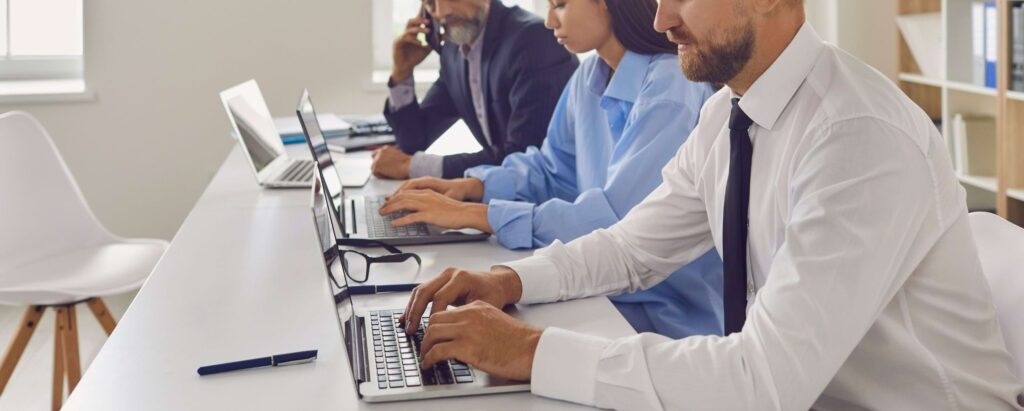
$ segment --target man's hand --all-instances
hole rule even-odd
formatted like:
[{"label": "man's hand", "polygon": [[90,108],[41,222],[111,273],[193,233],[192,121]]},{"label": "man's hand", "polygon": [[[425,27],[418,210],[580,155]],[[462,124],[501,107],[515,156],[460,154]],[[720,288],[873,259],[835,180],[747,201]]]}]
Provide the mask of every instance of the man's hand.
[{"label": "man's hand", "polygon": [[395,194],[407,191],[418,190],[431,190],[442,194],[457,201],[479,201],[483,198],[484,186],[481,180],[474,178],[444,179],[433,177],[420,177],[404,182],[395,192]]},{"label": "man's hand", "polygon": [[431,51],[430,47],[421,43],[417,36],[421,33],[430,34],[430,28],[420,27],[428,22],[423,18],[419,16],[408,20],[405,31],[396,39],[393,45],[393,66],[391,79],[393,83],[398,83],[403,81],[410,77],[415,67],[423,61],[424,61]]},{"label": "man's hand", "polygon": [[473,228],[489,233],[493,232],[487,219],[488,206],[483,204],[460,202],[434,191],[424,190],[414,190],[401,192],[390,197],[380,209],[379,214],[385,215],[401,211],[407,211],[411,213],[392,221],[392,226],[403,226],[416,223],[424,223],[452,229]]},{"label": "man's hand", "polygon": [[462,305],[478,301],[500,308],[520,300],[522,292],[522,284],[517,273],[508,268],[498,267],[489,272],[473,272],[452,268],[448,268],[436,277],[416,287],[413,291],[403,315],[399,319],[408,333],[413,333],[417,330],[421,318],[429,303],[433,302],[431,314],[444,312],[449,305]]},{"label": "man's hand", "polygon": [[431,315],[421,348],[421,366],[425,369],[432,367],[438,362],[451,359],[462,361],[493,375],[521,381],[529,380],[531,376],[533,359],[543,330],[527,325],[513,318],[499,309],[482,301],[477,301],[454,310],[439,312]]},{"label": "man's hand", "polygon": [[373,160],[371,170],[377,177],[391,179],[405,179],[409,178],[409,167],[412,157],[406,154],[394,146],[386,146],[374,151],[372,155]]}]

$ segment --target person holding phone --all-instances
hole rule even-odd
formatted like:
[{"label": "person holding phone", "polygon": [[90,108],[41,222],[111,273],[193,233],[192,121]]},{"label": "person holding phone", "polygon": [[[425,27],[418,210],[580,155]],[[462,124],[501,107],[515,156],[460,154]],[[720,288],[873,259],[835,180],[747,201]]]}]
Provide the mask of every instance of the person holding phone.
[{"label": "person holding phone", "polygon": [[[508,7],[499,0],[423,0],[422,14],[409,20],[407,27],[394,43],[392,76],[389,81],[390,95],[384,107],[384,115],[394,131],[397,145],[385,147],[374,152],[373,172],[379,177],[397,179],[427,176],[451,178],[461,176],[467,168],[485,164],[498,164],[508,155],[542,143],[545,129],[562,89],[578,65],[576,57],[559,46],[540,18],[518,7]],[[423,153],[428,147],[458,120],[464,121],[482,148],[479,152],[440,156]],[[415,96],[413,70],[435,49],[421,41],[420,34],[443,43],[438,48],[441,65],[438,78],[421,101]]]},{"label": "person holding phone", "polygon": [[[428,177],[408,181],[383,205],[382,214],[406,209],[412,213],[395,221],[399,226],[419,221],[450,228],[475,228],[495,234],[500,244],[513,249],[543,247],[557,240],[566,241],[615,224],[662,182],[660,172],[696,125],[703,102],[715,92],[712,85],[688,81],[678,68],[675,45],[652,28],[657,7],[656,0],[551,0],[546,23],[560,43],[575,54],[596,50],[596,54],[582,63],[562,93],[541,148],[509,155],[500,166],[480,166],[467,170],[466,178],[446,180]],[[692,335],[721,334],[721,260],[713,250],[701,258],[679,269],[666,281],[649,290],[610,298],[635,329],[680,338]]]}]

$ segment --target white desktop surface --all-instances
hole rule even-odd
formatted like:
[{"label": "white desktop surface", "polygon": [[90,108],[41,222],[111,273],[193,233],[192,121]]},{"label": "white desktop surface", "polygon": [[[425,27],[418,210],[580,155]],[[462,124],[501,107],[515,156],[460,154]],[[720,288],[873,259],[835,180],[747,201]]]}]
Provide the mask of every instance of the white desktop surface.
[{"label": "white desktop surface", "polygon": [[[68,410],[244,410],[471,409],[562,410],[580,407],[523,393],[376,404],[359,402],[344,351],[309,208],[310,192],[306,189],[259,189],[240,149],[236,146],[185,221],[168,250],[86,372],[64,407]],[[486,270],[490,265],[530,255],[501,248],[492,237],[486,242],[400,247],[422,255],[423,269],[417,278],[414,264],[375,266],[370,281],[377,284],[422,281],[450,266]],[[519,316],[538,327],[552,325],[608,337],[628,336],[634,332],[605,297],[565,303],[519,307]],[[198,366],[316,348],[320,357],[312,364],[248,370],[201,377],[195,372]],[[403,308],[409,293],[355,297],[356,308]],[[350,194],[383,194],[395,188],[398,183],[374,179],[363,189],[346,191]],[[302,145],[289,145],[288,152],[309,158]]]}]

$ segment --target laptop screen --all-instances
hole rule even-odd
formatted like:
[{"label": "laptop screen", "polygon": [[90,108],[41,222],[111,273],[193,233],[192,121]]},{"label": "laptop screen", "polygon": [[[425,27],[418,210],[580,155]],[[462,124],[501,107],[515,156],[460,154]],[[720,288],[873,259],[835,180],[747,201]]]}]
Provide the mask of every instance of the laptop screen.
[{"label": "laptop screen", "polygon": [[[350,363],[355,363],[358,356],[353,355],[357,343],[354,339],[355,334],[352,327],[356,326],[354,320],[354,309],[348,289],[347,279],[340,262],[337,241],[332,231],[331,207],[325,194],[320,189],[323,181],[317,176],[312,192],[312,209],[319,246],[323,256],[329,286],[338,317],[339,328],[341,329],[342,338],[346,345],[347,352]],[[355,374],[355,367],[353,367],[353,378],[358,381],[359,377]]]},{"label": "laptop screen", "polygon": [[345,231],[343,215],[345,208],[343,186],[336,166],[320,127],[307,90],[304,90],[298,104],[297,115],[306,137],[311,154],[317,165],[319,177],[326,196],[333,200],[332,210],[337,238],[345,238]]},{"label": "laptop screen", "polygon": [[223,104],[234,131],[246,152],[254,169],[258,173],[274,160],[284,154],[284,147],[262,95],[255,80],[251,80],[224,91],[220,94]]}]

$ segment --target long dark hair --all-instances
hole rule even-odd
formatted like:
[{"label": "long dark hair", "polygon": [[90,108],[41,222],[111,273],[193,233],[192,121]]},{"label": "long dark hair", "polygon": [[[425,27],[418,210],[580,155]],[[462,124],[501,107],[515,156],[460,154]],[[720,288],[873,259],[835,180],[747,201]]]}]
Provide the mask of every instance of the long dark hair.
[{"label": "long dark hair", "polygon": [[611,16],[613,32],[621,44],[628,50],[640,54],[677,53],[677,46],[669,41],[665,35],[657,32],[653,28],[656,12],[658,6],[656,0],[604,0]]}]

